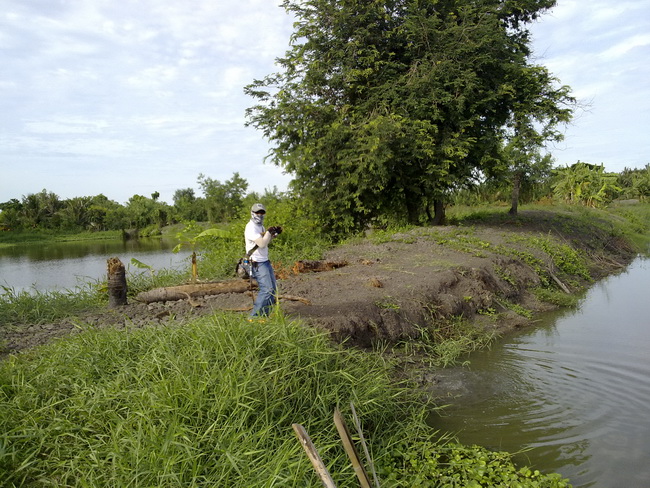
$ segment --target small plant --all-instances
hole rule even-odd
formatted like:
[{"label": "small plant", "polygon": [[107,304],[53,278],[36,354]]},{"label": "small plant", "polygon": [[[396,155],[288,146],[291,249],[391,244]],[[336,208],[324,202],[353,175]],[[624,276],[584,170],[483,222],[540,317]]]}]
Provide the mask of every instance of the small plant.
[{"label": "small plant", "polygon": [[503,307],[510,310],[514,312],[519,315],[529,319],[533,319],[533,313],[529,310],[522,306],[505,299],[500,299],[496,301]]},{"label": "small plant", "polygon": [[486,308],[477,310],[477,314],[485,316],[490,317],[495,317],[497,314],[496,309],[493,307],[488,307]]},{"label": "small plant", "polygon": [[140,269],[145,269],[149,271],[151,277],[153,278],[155,273],[153,267],[133,257],[130,261],[131,264]]},{"label": "small plant", "polygon": [[376,306],[382,309],[387,310],[399,311],[401,307],[400,306],[399,304],[393,301],[393,297],[389,296],[385,296],[383,300],[375,302]]},{"label": "small plant", "polygon": [[192,252],[191,257],[191,274],[192,282],[197,282],[198,276],[197,249],[207,240],[214,237],[225,238],[232,238],[230,233],[221,229],[212,228],[205,230],[194,221],[190,221],[186,225],[176,236],[180,242],[173,250],[176,254],[184,247],[189,247]]},{"label": "small plant", "polygon": [[495,265],[494,268],[495,273],[504,281],[516,288],[518,286],[517,285],[516,281],[508,271],[497,265]]},{"label": "small plant", "polygon": [[576,296],[567,294],[560,290],[543,287],[537,287],[532,290],[536,297],[541,301],[561,307],[575,307],[580,299]]}]

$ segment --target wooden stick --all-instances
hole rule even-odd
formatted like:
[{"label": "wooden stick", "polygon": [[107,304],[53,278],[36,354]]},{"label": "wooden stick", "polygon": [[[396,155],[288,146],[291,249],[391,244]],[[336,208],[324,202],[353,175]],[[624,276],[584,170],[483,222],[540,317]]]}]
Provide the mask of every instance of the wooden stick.
[{"label": "wooden stick", "polygon": [[292,426],[299,440],[319,477],[326,488],[337,488],[327,469],[319,455],[315,447],[306,431],[302,425],[294,423]]},{"label": "wooden stick", "polygon": [[311,305],[311,301],[305,298],[297,296],[291,295],[287,295],[281,294],[283,295],[278,295],[278,299],[288,300],[293,301],[299,301],[307,305]]},{"label": "wooden stick", "polygon": [[571,293],[567,286],[559,280],[559,279],[553,272],[549,270],[549,274],[551,277],[566,294],[571,294]]},{"label": "wooden stick", "polygon": [[334,421],[337,429],[342,440],[345,451],[353,466],[356,475],[360,482],[362,488],[371,488],[370,481],[357,452],[344,419],[341,414],[339,409],[337,407],[334,414]]},{"label": "wooden stick", "polygon": [[380,488],[379,480],[371,457],[366,443],[362,432],[361,425],[354,406],[353,403],[350,403],[354,423],[361,442],[366,459],[370,467],[373,477],[376,488]]}]

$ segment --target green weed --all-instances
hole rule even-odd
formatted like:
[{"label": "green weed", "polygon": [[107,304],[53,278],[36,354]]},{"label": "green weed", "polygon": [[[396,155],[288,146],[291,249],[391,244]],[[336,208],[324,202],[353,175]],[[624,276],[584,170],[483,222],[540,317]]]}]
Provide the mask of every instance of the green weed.
[{"label": "green weed", "polygon": [[14,324],[41,324],[67,317],[73,316],[87,310],[107,304],[107,296],[101,293],[100,285],[90,283],[72,290],[52,291],[40,291],[35,289],[18,291],[10,287],[0,286],[0,326],[10,326]]},{"label": "green weed", "polygon": [[496,338],[496,334],[473,324],[461,317],[450,317],[452,318],[432,320],[429,326],[418,326],[418,339],[404,340],[393,347],[394,352],[398,352],[403,356],[414,356],[434,367],[446,367],[457,364],[458,360],[469,353],[489,346]]},{"label": "green weed", "polygon": [[562,307],[572,307],[576,306],[580,298],[574,295],[569,295],[560,290],[541,287],[537,287],[532,290],[536,297],[541,301],[553,304]]},{"label": "green weed", "polygon": [[519,315],[529,319],[533,319],[533,312],[520,305],[505,299],[496,299],[497,303],[499,303],[502,307],[510,310],[514,312]]},{"label": "green weed", "polygon": [[331,416],[335,408],[353,402],[380,461],[379,443],[390,443],[394,430],[424,431],[418,420],[424,415],[422,408],[409,401],[409,393],[391,383],[386,362],[380,357],[331,347],[326,337],[282,319],[253,327],[241,316],[219,315],[177,326],[126,331],[92,330],[4,362],[0,367],[0,478],[12,486],[225,486],[233,487],[280,486],[315,486],[319,483],[290,426],[298,422],[307,429],[340,487],[353,486],[354,474],[337,439]]},{"label": "green weed", "polygon": [[570,483],[559,474],[546,475],[526,467],[518,468],[512,463],[510,454],[502,452],[493,452],[478,446],[464,446],[453,443],[435,444],[428,441],[405,440],[391,451],[389,460],[383,467],[380,473],[388,486],[409,488],[417,486],[456,487],[505,487],[570,488]]}]

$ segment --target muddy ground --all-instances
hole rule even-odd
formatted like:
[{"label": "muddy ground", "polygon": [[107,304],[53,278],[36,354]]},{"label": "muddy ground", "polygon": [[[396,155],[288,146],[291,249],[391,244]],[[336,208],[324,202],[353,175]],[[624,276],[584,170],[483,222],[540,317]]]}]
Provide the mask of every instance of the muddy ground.
[{"label": "muddy ground", "polygon": [[[564,273],[553,265],[549,256],[530,244],[529,236],[547,237],[576,248],[587,258],[591,274],[596,280],[621,269],[633,259],[635,252],[622,240],[594,227],[581,225],[561,214],[532,211],[513,217],[504,216],[493,223],[460,228],[455,226],[422,228],[381,238],[371,235],[366,239],[334,249],[327,254],[326,260],[347,262],[346,266],[324,272],[296,274],[278,272],[280,294],[304,299],[310,303],[285,299],[280,299],[282,312],[329,332],[334,340],[366,348],[377,341],[394,342],[406,339],[417,339],[423,326],[458,315],[502,333],[530,325],[534,321],[509,309],[504,303],[518,304],[535,313],[548,310],[554,306],[536,299],[531,289],[540,285],[540,262],[543,276],[553,276],[554,285],[578,293],[591,284],[585,279]],[[131,299],[129,305],[50,324],[18,324],[10,330],[0,331],[1,356],[6,356],[93,327],[131,328],[160,325],[222,310],[244,314],[252,305],[251,294],[231,293],[174,302],[143,304]],[[526,256],[537,257],[538,270]]]}]

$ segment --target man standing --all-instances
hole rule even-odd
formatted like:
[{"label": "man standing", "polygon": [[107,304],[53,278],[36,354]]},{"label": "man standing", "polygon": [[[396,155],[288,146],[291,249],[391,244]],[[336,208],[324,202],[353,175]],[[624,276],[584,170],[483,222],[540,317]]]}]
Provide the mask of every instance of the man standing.
[{"label": "man standing", "polygon": [[283,231],[281,227],[271,227],[266,231],[263,224],[266,212],[264,205],[256,202],[251,209],[251,218],[245,229],[245,244],[247,253],[253,251],[250,256],[252,272],[252,276],[258,283],[259,290],[250,317],[260,317],[269,315],[272,307],[276,302],[277,286],[273,269],[268,256],[268,244]]}]

